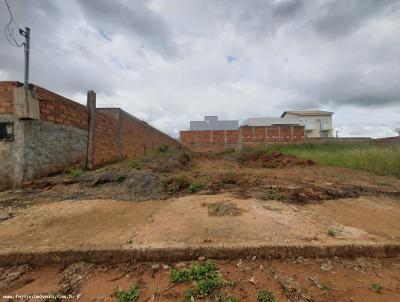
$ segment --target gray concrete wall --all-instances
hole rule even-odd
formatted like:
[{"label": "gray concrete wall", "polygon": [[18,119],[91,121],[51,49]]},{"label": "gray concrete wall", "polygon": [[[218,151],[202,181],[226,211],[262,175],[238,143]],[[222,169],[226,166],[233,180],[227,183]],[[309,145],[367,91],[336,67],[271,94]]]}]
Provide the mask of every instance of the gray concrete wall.
[{"label": "gray concrete wall", "polygon": [[11,116],[7,116],[1,115],[0,122],[14,122],[14,141],[0,141],[0,190],[10,187],[19,185],[24,181],[59,172],[74,165],[85,167],[87,153],[88,131],[69,126],[37,120],[25,120],[16,119]]},{"label": "gray concrete wall", "polygon": [[14,122],[14,141],[8,141],[0,140],[0,191],[6,188],[14,185],[17,181],[16,175],[19,171],[15,164],[16,156],[23,151],[23,126],[20,121],[16,119],[10,115],[0,115],[0,122]]},{"label": "gray concrete wall", "polygon": [[88,136],[88,131],[70,126],[42,121],[28,120],[24,120],[24,147],[22,157],[23,168],[22,169],[22,176],[23,180],[32,179],[61,171],[75,165],[84,167],[86,163]]}]

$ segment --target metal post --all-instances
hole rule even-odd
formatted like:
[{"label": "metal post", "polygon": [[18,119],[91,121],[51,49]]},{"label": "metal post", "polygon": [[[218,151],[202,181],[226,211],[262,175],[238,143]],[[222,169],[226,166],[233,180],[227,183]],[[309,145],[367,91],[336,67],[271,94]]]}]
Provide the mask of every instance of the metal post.
[{"label": "metal post", "polygon": [[23,29],[19,29],[19,33],[23,36],[25,37],[24,48],[25,68],[24,73],[24,83],[25,89],[28,89],[29,79],[29,61],[30,41],[30,28],[26,27],[25,26],[25,31],[21,30]]}]

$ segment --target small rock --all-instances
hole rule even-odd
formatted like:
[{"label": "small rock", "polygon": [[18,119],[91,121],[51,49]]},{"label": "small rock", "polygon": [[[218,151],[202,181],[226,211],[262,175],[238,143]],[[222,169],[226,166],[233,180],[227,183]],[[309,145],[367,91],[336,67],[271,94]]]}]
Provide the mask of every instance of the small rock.
[{"label": "small rock", "polygon": [[200,256],[198,259],[198,260],[203,262],[204,261],[207,259],[203,256]]},{"label": "small rock", "polygon": [[333,268],[333,266],[329,260],[325,263],[321,264],[320,268],[325,271],[331,271]]},{"label": "small rock", "polygon": [[252,259],[254,262],[257,258],[257,256],[253,256]]},{"label": "small rock", "polygon": [[248,281],[253,284],[255,285],[257,283],[254,276],[252,277],[248,280]]},{"label": "small rock", "polygon": [[261,264],[259,268],[262,272],[263,269],[263,265]]},{"label": "small rock", "polygon": [[186,263],[182,262],[180,262],[175,265],[175,266],[179,268],[182,268],[186,266]]},{"label": "small rock", "polygon": [[0,221],[6,220],[10,218],[11,217],[8,213],[2,212],[0,212]]},{"label": "small rock", "polygon": [[160,266],[159,264],[153,264],[151,267],[152,270],[159,270]]},{"label": "small rock", "polygon": [[242,259],[239,259],[238,264],[237,262],[237,267],[243,266],[242,265]]},{"label": "small rock", "polygon": [[164,264],[162,264],[162,266],[164,270],[168,270],[170,267],[168,265]]}]

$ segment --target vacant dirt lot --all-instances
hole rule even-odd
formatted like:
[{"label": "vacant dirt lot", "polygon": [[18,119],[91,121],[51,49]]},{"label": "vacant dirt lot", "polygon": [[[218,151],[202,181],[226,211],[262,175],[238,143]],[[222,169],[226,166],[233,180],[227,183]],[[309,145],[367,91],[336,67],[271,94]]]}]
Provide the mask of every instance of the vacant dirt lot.
[{"label": "vacant dirt lot", "polygon": [[[27,183],[24,189],[0,193],[0,250],[2,254],[60,251],[130,250],[148,248],[236,248],[266,246],[302,246],[322,248],[332,246],[400,245],[400,179],[340,168],[321,166],[310,161],[274,154],[250,160],[241,158],[233,153],[218,155],[195,156],[185,151],[155,154],[88,172],[58,175]],[[341,259],[309,260],[251,260],[254,255],[248,255],[249,259],[217,262],[224,279],[238,281],[223,289],[223,294],[230,293],[245,301],[255,301],[258,290],[267,287],[280,301],[395,301],[399,294],[399,259],[385,260],[371,259],[345,260]],[[170,268],[149,264],[111,265],[97,266],[87,263],[80,263],[65,267],[48,266],[32,269],[27,266],[1,268],[0,289],[5,293],[70,293],[81,294],[81,301],[116,301],[114,293],[117,287],[127,288],[130,283],[137,282],[140,286],[140,301],[169,301],[182,300],[184,284],[170,286]]]},{"label": "vacant dirt lot", "polygon": [[[259,291],[265,289],[272,293],[279,301],[361,301],[365,302],[374,301],[397,301],[400,294],[400,259],[388,259],[382,260],[363,258],[353,260],[339,259],[316,259],[312,260],[301,258],[292,260],[270,261],[254,259],[246,259],[231,261],[216,261],[217,267],[224,281],[223,287],[212,292],[207,298],[212,301],[236,301],[234,300],[215,300],[215,297],[234,297],[241,301],[257,301],[257,295]],[[117,301],[116,292],[120,290],[128,290],[131,284],[137,284],[139,288],[139,301],[183,301],[185,289],[193,287],[193,282],[171,283],[171,269],[175,267],[179,270],[185,267],[189,267],[190,263],[152,263],[126,264],[114,266],[106,265],[97,265],[81,262],[64,267],[50,266],[40,268],[20,267],[4,268],[0,273],[4,280],[0,285],[0,292],[8,295],[49,294],[71,295],[74,299],[79,297],[79,301]],[[17,281],[7,282],[5,276],[12,276],[13,272],[20,272]],[[205,297],[199,297],[195,300],[206,300]]]}]

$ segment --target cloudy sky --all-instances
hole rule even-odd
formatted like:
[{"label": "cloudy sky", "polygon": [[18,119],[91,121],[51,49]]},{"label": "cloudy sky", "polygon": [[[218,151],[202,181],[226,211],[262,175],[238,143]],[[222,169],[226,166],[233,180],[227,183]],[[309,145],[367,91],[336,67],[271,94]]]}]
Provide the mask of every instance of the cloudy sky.
[{"label": "cloudy sky", "polygon": [[[16,22],[22,27],[31,27],[31,82],[83,103],[88,89],[94,89],[97,93],[98,106],[117,106],[175,136],[182,129],[187,129],[191,120],[201,120],[204,115],[218,115],[224,119],[238,119],[242,122],[246,117],[267,116],[279,116],[283,110],[317,109],[334,111],[334,127],[343,136],[387,136],[395,134],[394,129],[400,127],[400,1],[385,0],[152,0],[8,0]],[[23,49],[10,46],[1,30],[0,43],[0,80],[23,80]],[[0,4],[0,22],[3,28],[10,19],[3,0]]]}]

